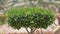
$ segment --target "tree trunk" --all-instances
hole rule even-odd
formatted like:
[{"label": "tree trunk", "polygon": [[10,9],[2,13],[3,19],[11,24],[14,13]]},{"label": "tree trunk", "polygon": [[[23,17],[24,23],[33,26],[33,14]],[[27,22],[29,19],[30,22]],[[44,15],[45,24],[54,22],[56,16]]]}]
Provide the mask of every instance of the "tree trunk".
[{"label": "tree trunk", "polygon": [[[26,27],[25,29],[27,30],[28,34],[36,34],[33,32],[37,29],[35,28],[31,28],[31,29],[30,33]],[[36,33],[39,34],[43,34],[43,32],[41,28],[41,33]]]},{"label": "tree trunk", "polygon": [[43,31],[41,29],[41,34],[43,34]]},{"label": "tree trunk", "polygon": [[26,27],[25,29],[27,30],[28,34],[34,34],[34,31],[37,29],[31,28],[31,29],[30,33]]}]

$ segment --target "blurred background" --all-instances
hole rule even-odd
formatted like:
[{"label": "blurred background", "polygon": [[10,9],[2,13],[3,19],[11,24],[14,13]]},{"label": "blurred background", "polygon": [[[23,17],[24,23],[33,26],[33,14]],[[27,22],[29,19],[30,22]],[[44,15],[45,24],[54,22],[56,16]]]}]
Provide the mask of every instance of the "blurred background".
[{"label": "blurred background", "polygon": [[[10,8],[18,6],[16,7],[20,6],[22,7],[25,6],[36,6],[37,5],[41,7],[42,8],[46,9],[50,9],[54,11],[54,14],[55,12],[57,16],[58,12],[58,8],[60,8],[60,0],[0,0],[0,24],[4,24],[3,23],[4,21],[6,23],[6,19],[7,19],[5,15],[6,10],[10,9]],[[54,24],[52,25],[58,25],[58,23],[57,19],[56,19]],[[7,26],[6,25],[6,24],[3,26],[5,27],[9,27]],[[2,23],[1,23],[1,22],[2,22]]]}]

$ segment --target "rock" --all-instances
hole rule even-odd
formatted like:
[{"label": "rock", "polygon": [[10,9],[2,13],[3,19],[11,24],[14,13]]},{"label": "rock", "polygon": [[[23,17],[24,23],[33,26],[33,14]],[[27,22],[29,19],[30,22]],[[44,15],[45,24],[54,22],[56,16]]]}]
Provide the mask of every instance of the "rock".
[{"label": "rock", "polygon": [[60,34],[60,26],[58,26],[54,29],[53,34]]}]

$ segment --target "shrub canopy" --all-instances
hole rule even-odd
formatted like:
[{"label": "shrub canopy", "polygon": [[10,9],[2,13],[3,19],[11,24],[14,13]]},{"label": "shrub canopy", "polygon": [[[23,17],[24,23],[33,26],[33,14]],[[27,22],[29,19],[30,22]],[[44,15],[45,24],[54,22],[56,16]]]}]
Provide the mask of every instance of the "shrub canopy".
[{"label": "shrub canopy", "polygon": [[15,7],[16,8],[12,8],[8,10],[6,14],[7,14],[8,18],[8,24],[13,27],[19,29],[21,28],[19,27],[28,27],[33,28],[31,27],[40,28],[47,28],[47,26],[52,24],[55,19],[55,15],[53,11],[48,9],[47,11],[47,9],[43,9],[39,7],[25,7],[21,8]]}]

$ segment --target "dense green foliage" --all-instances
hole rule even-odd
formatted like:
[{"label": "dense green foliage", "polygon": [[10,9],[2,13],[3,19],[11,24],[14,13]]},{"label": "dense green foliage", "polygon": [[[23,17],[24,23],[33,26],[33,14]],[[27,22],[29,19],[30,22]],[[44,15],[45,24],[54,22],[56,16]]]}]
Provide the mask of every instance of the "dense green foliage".
[{"label": "dense green foliage", "polygon": [[31,27],[40,28],[47,28],[48,25],[52,24],[55,18],[55,16],[53,12],[53,11],[45,9],[43,9],[39,7],[31,7],[19,8],[15,8],[17,7],[10,9],[7,11],[8,20],[8,24],[13,27],[19,29],[21,27],[28,27],[33,28]]}]

